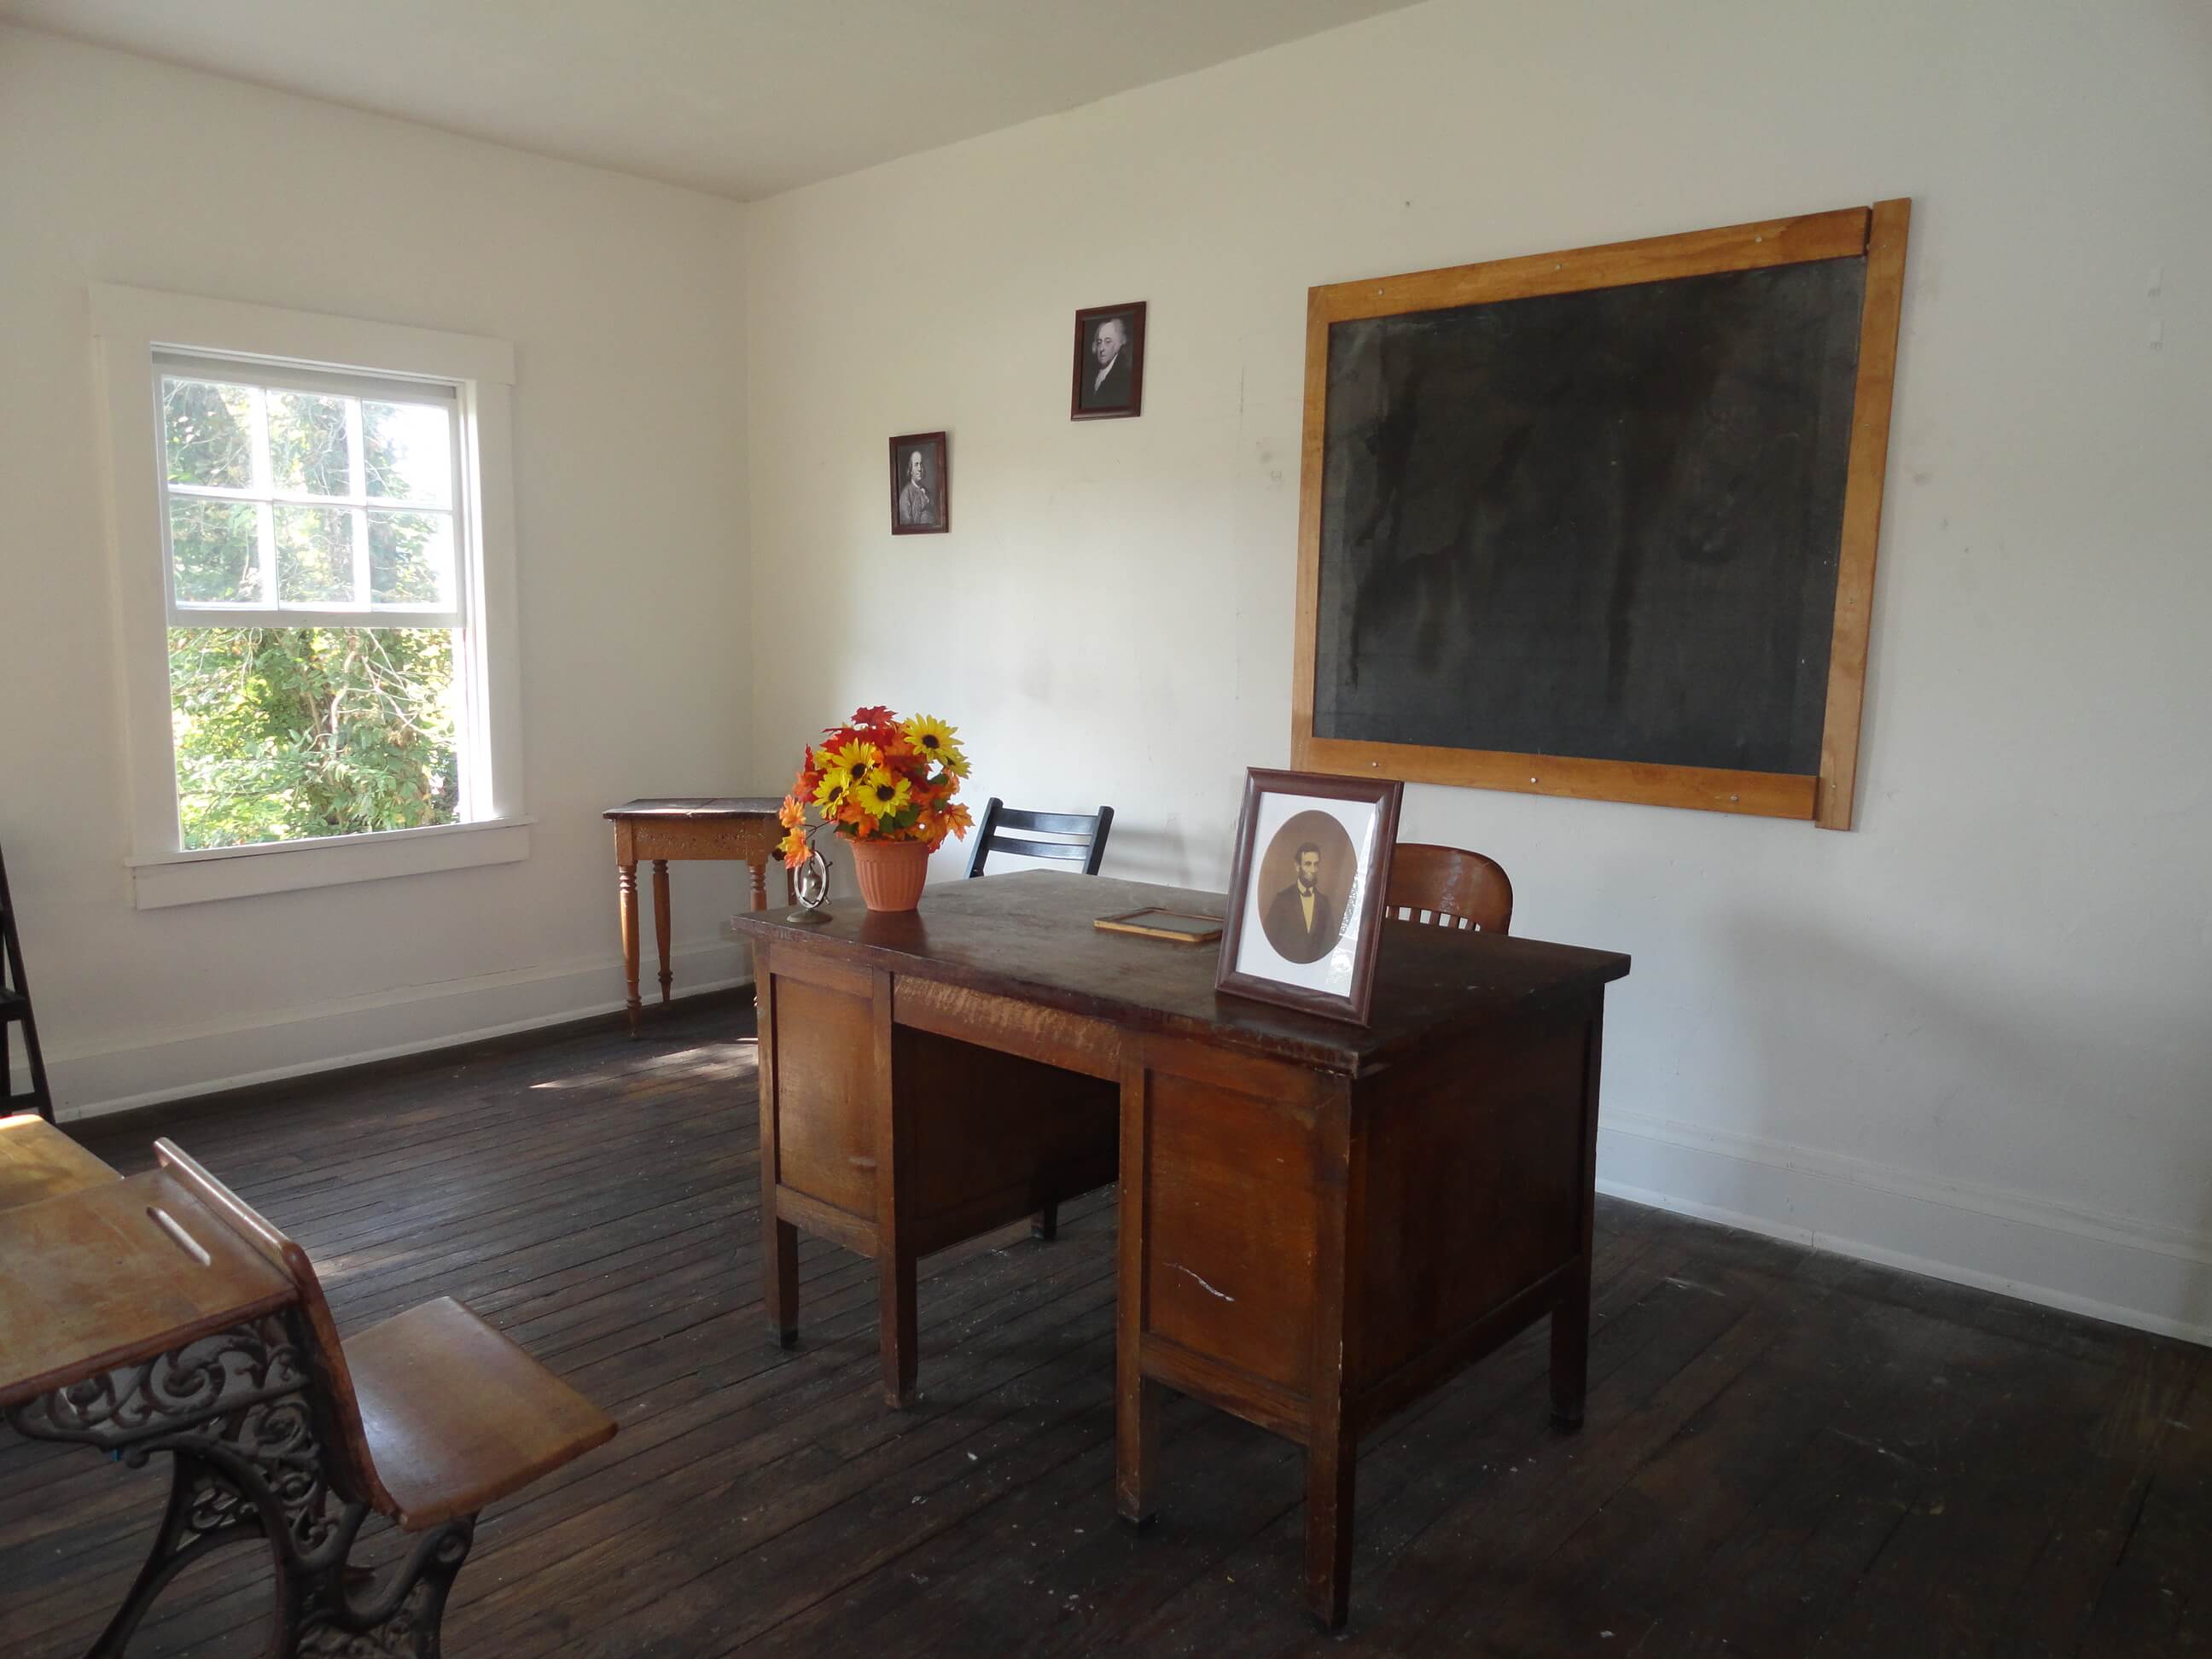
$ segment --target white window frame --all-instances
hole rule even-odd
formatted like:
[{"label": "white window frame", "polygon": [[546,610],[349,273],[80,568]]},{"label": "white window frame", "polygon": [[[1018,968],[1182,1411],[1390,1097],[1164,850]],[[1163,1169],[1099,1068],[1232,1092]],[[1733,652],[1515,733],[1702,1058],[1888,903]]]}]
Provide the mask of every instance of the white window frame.
[{"label": "white window frame", "polygon": [[[524,803],[511,423],[514,348],[507,341],[112,285],[90,289],[92,333],[105,416],[111,564],[124,692],[134,904],[141,909],[506,862],[528,856],[530,823]],[[224,359],[234,368],[265,361],[276,384],[286,365],[329,374],[427,380],[453,387],[458,451],[454,487],[457,614],[466,617],[478,654],[465,707],[471,763],[469,821],[446,825],[210,849],[182,848],[167,666],[167,633],[173,612],[164,500],[159,381],[178,369],[156,363],[157,352]],[[396,624],[448,625],[451,614],[362,609],[332,625],[384,618]],[[321,625],[325,613],[289,610],[259,611],[264,624]],[[194,605],[176,614],[215,626],[241,612],[210,612]]]}]

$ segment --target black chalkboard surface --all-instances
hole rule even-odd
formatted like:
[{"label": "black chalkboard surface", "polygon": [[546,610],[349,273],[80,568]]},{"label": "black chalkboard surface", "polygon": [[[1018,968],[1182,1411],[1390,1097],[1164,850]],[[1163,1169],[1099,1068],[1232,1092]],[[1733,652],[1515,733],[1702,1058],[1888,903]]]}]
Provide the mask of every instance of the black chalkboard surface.
[{"label": "black chalkboard surface", "polygon": [[[1402,307],[1384,284],[1317,289],[1309,372],[1309,555],[1302,616],[1311,702],[1298,712],[1301,764],[1419,778],[1456,752],[1643,767],[1615,775],[1587,767],[1558,791],[1814,817],[1814,780],[1824,772],[1835,653],[1856,420],[1868,401],[1861,342],[1869,307],[1865,210],[1820,217],[1821,234],[1791,258],[1750,228],[1582,252],[1579,259],[1703,239],[1691,258],[1599,261],[1577,286],[1565,261],[1527,260],[1536,291],[1480,266],[1401,279]],[[1638,791],[1656,767],[1718,775],[1698,800]],[[1437,779],[1544,788],[1545,767]],[[1844,601],[1863,605],[1873,569],[1871,539]],[[1792,788],[1765,793],[1752,775],[1772,775]],[[1506,296],[1444,305],[1456,289]],[[1888,362],[1877,387],[1886,440]],[[1855,754],[1857,681],[1848,712]]]}]

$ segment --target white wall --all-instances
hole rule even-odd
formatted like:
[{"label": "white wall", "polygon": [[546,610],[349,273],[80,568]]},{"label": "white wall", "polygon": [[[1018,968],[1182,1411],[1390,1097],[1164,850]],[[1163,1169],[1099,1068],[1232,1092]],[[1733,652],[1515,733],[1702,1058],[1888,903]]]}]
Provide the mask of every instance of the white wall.
[{"label": "white wall", "polygon": [[[620,1004],[608,805],[641,793],[744,792],[781,775],[753,776],[744,656],[749,589],[744,501],[741,210],[731,203],[490,146],[11,28],[0,27],[0,822],[46,1043],[64,1109],[98,1107]],[[518,864],[140,913],[131,908],[120,720],[87,313],[87,287],[103,281],[505,337],[517,345],[515,489],[531,857]],[[728,867],[675,866],[680,989],[728,981],[744,969],[720,923],[743,901]]]},{"label": "white wall", "polygon": [[[1487,849],[1516,879],[1519,932],[1632,951],[1637,969],[1610,1000],[1601,1173],[1613,1188],[2160,1328],[2212,1335],[2211,673],[2203,637],[2212,592],[2212,15],[2198,2],[1647,5],[1437,3],[757,205],[747,222],[757,738],[763,770],[780,775],[812,731],[866,700],[942,714],[963,727],[977,760],[975,795],[1117,811],[1110,871],[1220,884],[1243,767],[1287,762],[1304,307],[1310,284],[1911,196],[1915,214],[1856,830],[1417,786],[1408,790],[1404,834]],[[1140,297],[1152,304],[1144,416],[1075,425],[1066,417],[1073,310]],[[942,426],[951,432],[953,533],[922,541],[887,534],[886,437]]]}]

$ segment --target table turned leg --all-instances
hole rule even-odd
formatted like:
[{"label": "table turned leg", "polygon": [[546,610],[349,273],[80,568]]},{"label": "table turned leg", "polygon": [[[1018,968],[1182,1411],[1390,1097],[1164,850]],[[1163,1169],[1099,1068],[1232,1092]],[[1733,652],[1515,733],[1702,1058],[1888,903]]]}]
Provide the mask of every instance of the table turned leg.
[{"label": "table turned leg", "polygon": [[641,1006],[639,992],[640,943],[635,863],[618,864],[618,911],[626,988],[626,1007],[629,1034],[632,1038],[639,1036]]},{"label": "table turned leg", "polygon": [[671,969],[671,905],[667,860],[653,860],[653,880],[656,942],[658,950],[660,1000],[664,1005],[671,1001],[672,977]]}]

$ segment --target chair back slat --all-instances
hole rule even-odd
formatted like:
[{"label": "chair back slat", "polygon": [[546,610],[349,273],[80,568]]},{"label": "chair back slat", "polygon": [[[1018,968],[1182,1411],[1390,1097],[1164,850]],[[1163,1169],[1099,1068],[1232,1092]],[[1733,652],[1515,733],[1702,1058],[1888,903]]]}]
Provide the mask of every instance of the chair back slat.
[{"label": "chair back slat", "polygon": [[1071,842],[1045,842],[995,834],[988,843],[988,850],[1030,857],[1053,859],[1080,862],[1089,858],[1088,844]]},{"label": "chair back slat", "polygon": [[[984,874],[987,858],[993,852],[1028,857],[1081,863],[1084,874],[1097,874],[1115,816],[1111,806],[1102,805],[1095,815],[1073,815],[1006,808],[1000,798],[990,797],[977,827],[967,874],[972,878]],[[1081,838],[1069,841],[1044,841],[1004,834],[1009,829]]]},{"label": "chair back slat", "polygon": [[996,820],[999,828],[1088,837],[1095,836],[1098,823],[1097,815],[1076,815],[1035,811],[1001,807]]},{"label": "chair back slat", "polygon": [[1480,853],[1435,844],[1401,843],[1394,849],[1386,904],[1386,914],[1393,919],[1458,930],[1508,933],[1513,903],[1512,884],[1500,864]]},{"label": "chair back slat", "polygon": [[321,1427],[332,1459],[334,1484],[349,1501],[365,1502],[385,1515],[397,1514],[397,1506],[377,1477],[339,1334],[315,1270],[303,1249],[166,1137],[154,1143],[160,1165],[201,1204],[293,1280],[308,1329],[310,1352],[304,1357],[332,1418]]}]

